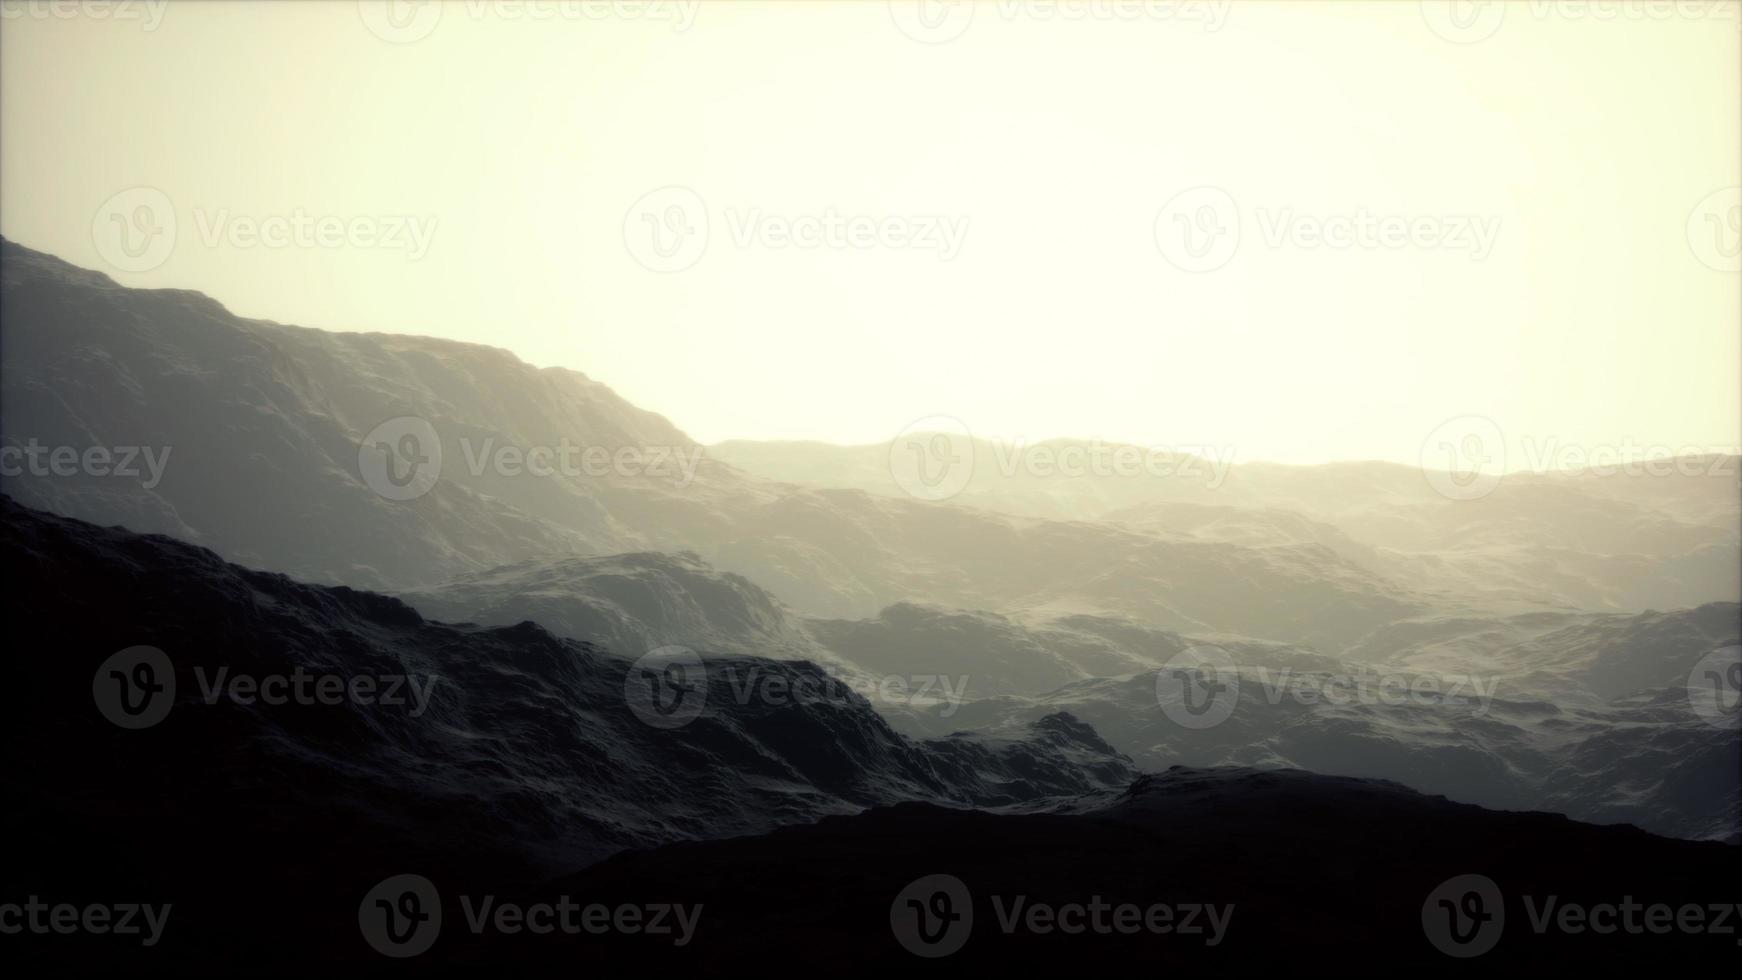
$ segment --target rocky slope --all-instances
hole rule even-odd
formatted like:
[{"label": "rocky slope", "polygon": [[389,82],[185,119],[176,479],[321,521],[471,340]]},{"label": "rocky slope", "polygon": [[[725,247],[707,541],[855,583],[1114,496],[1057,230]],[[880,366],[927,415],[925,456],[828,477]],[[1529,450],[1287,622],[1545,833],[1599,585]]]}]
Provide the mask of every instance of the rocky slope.
[{"label": "rocky slope", "polygon": [[[1085,726],[1063,716],[990,734],[914,741],[897,734],[858,696],[809,663],[726,656],[700,660],[684,678],[700,714],[648,720],[651,703],[636,697],[647,679],[625,659],[589,643],[559,638],[533,623],[490,629],[430,622],[398,600],[345,588],[323,588],[227,564],[210,552],[164,538],[95,527],[0,501],[6,593],[27,614],[8,618],[7,639],[21,674],[9,688],[5,766],[9,810],[60,855],[120,818],[142,839],[301,840],[314,852],[356,836],[389,837],[431,853],[459,847],[507,867],[574,868],[619,849],[680,839],[754,833],[777,825],[911,798],[958,805],[1001,806],[1125,785],[1136,770]],[[158,723],[132,731],[105,720],[112,655],[142,644],[160,649],[173,683],[160,695],[166,714]],[[314,692],[323,676],[348,692],[330,702]],[[118,675],[133,683],[137,667],[122,665]],[[301,677],[305,694],[286,693]]]}]

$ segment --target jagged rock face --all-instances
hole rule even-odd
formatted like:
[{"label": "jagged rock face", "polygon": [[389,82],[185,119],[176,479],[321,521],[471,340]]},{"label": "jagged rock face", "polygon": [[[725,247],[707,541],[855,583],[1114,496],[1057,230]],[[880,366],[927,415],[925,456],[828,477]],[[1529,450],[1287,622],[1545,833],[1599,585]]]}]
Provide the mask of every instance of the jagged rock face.
[{"label": "jagged rock face", "polygon": [[[530,623],[496,629],[431,622],[397,599],[342,588],[317,587],[231,565],[202,548],[35,513],[7,499],[0,502],[8,596],[31,615],[8,617],[9,648],[21,653],[5,761],[15,814],[40,826],[64,826],[94,833],[113,812],[135,815],[143,838],[313,837],[316,851],[354,838],[389,839],[424,855],[457,848],[508,868],[549,870],[582,865],[613,851],[688,838],[736,835],[903,799],[995,807],[1125,785],[1136,770],[1086,727],[1066,717],[992,736],[916,742],[895,733],[857,693],[835,686],[816,665],[739,657],[710,658],[700,678],[703,711],[680,728],[646,724],[625,695],[631,663],[589,643],[561,639]],[[139,644],[160,648],[174,667],[173,706],[159,724],[135,732],[112,725],[92,702],[107,657]],[[373,702],[272,704],[233,696],[224,676],[379,678]],[[403,677],[399,705],[384,703],[389,679]]]}]

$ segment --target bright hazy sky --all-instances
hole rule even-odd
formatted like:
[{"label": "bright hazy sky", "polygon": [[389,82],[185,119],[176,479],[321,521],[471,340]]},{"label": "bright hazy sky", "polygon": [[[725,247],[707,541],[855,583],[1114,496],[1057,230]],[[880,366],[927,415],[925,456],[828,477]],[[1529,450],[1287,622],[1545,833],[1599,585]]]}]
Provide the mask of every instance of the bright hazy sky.
[{"label": "bright hazy sky", "polygon": [[[419,333],[505,346],[534,364],[576,367],[708,442],[737,437],[885,441],[917,417],[946,414],[993,438],[1100,437],[1163,446],[1215,443],[1248,460],[1418,459],[1424,438],[1450,416],[1488,416],[1511,443],[1726,447],[1742,441],[1742,279],[1737,270],[1742,203],[1742,36],[1736,3],[1586,3],[1467,7],[1467,22],[1415,3],[984,3],[974,8],[714,2],[612,12],[595,4],[455,2],[439,10],[337,2],[216,2],[69,7],[5,0],[0,28],[0,232],[134,286],[195,287],[241,314],[334,329]],[[117,251],[118,234],[166,203],[176,227],[162,254]],[[270,248],[250,238],[251,221],[282,230],[297,216],[342,220]],[[787,228],[825,241],[796,248]]]}]

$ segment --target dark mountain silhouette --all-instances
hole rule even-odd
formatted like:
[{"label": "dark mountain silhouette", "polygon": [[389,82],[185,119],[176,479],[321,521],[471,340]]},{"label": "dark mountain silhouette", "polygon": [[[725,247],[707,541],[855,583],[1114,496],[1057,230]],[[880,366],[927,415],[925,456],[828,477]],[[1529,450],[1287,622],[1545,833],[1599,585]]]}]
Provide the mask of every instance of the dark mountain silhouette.
[{"label": "dark mountain silhouette", "polygon": [[[246,570],[191,545],[42,514],[0,497],[6,593],[20,614],[8,618],[7,638],[20,674],[7,689],[6,806],[30,851],[12,882],[49,891],[167,881],[207,902],[248,901],[330,871],[350,875],[375,852],[493,870],[511,878],[579,867],[617,850],[686,838],[740,835],[880,804],[919,799],[954,805],[1008,806],[1126,785],[1137,771],[1086,727],[1063,715],[1018,730],[917,741],[898,735],[857,695],[808,663],[727,656],[706,660],[702,712],[680,730],[641,721],[626,693],[630,661],[591,644],[558,638],[532,623],[492,628],[431,622],[397,599]],[[109,657],[142,644],[160,649],[175,680],[162,721],[136,731],[116,726],[100,711]],[[266,678],[370,678],[370,701],[314,702],[266,703]],[[224,678],[252,679],[241,697]]]},{"label": "dark mountain silhouette", "polygon": [[[1348,972],[1468,973],[1472,967],[1553,969],[1737,962],[1737,935],[1645,931],[1643,911],[1635,913],[1636,932],[1536,932],[1532,922],[1552,896],[1556,905],[1698,905],[1709,922],[1712,907],[1733,903],[1742,850],[1720,844],[1664,840],[1631,828],[1591,826],[1544,814],[1491,812],[1415,793],[1392,784],[1285,771],[1174,768],[1058,813],[992,814],[908,804],[742,839],[682,844],[616,858],[527,892],[527,896],[569,893],[617,901],[681,895],[721,911],[705,937],[683,948],[630,939],[560,938],[535,952],[551,964],[571,957],[624,968],[637,963],[731,974],[771,962],[865,976],[1001,968],[1066,972],[1117,965],[1127,968]],[[1019,896],[1027,906],[1232,905],[1223,940],[1211,946],[1206,934],[1004,930],[1002,920]],[[894,938],[890,922],[898,894],[918,879],[941,873],[959,879],[970,897],[973,923],[958,952],[931,961],[911,955]],[[1475,960],[1444,955],[1427,937],[1423,908],[1444,882],[1471,873],[1497,885],[1504,917],[1497,943]],[[451,956],[486,958],[522,948],[502,937],[459,935]]]},{"label": "dark mountain silhouette", "polygon": [[[4,779],[15,844],[7,885],[50,900],[171,902],[175,920],[152,949],[47,936],[7,937],[14,963],[115,969],[149,952],[158,967],[203,973],[228,957],[270,954],[267,969],[381,963],[358,929],[359,901],[390,875],[421,874],[438,888],[448,911],[436,946],[406,968],[588,963],[591,968],[676,967],[729,974],[769,960],[864,975],[911,962],[889,926],[892,898],[912,879],[941,872],[963,880],[978,902],[973,936],[953,963],[1065,964],[1086,955],[1064,935],[1002,934],[990,897],[1052,903],[1234,903],[1224,943],[1183,936],[1097,936],[1096,957],[1165,964],[1276,964],[1337,955],[1351,943],[1400,963],[1438,963],[1420,925],[1421,898],[1453,874],[1484,873],[1509,897],[1555,894],[1563,901],[1715,902],[1732,900],[1740,851],[1541,815],[1485,812],[1382,783],[1277,771],[1175,769],[1141,778],[1085,725],[1061,713],[1044,718],[1017,738],[966,735],[918,743],[895,735],[861,699],[736,704],[717,669],[764,670],[798,683],[808,665],[737,657],[709,663],[707,710],[686,727],[662,730],[640,723],[622,692],[627,661],[531,625],[488,628],[430,622],[396,599],[241,569],[189,544],[57,518],[0,499],[6,588],[21,614],[8,618],[7,641],[22,675],[9,689]],[[458,896],[476,900],[701,903],[703,918],[685,947],[650,937],[471,932]],[[222,667],[258,678],[300,670],[349,678],[422,673],[440,677],[420,717],[392,704],[202,704],[200,671]],[[169,653],[177,690],[167,717],[138,731],[112,725],[92,699],[110,653],[142,642]],[[1496,959],[1598,961],[1735,949],[1730,936],[1533,936],[1514,906]]]}]

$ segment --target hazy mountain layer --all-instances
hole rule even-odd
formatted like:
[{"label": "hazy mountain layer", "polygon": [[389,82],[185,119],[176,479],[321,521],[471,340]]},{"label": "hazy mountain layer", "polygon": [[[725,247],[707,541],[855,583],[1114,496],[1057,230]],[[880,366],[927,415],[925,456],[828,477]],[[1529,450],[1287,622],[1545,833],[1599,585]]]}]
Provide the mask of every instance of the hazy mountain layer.
[{"label": "hazy mountain layer", "polygon": [[1083,719],[1147,769],[1176,764],[1298,767],[1318,772],[1385,779],[1483,806],[1550,810],[1593,822],[1629,822],[1669,836],[1742,840],[1742,708],[1731,707],[1728,725],[1713,724],[1689,703],[1691,670],[1708,652],[1738,645],[1739,606],[1729,602],[1671,614],[1586,617],[1577,625],[1551,630],[1501,622],[1479,632],[1463,623],[1462,638],[1531,635],[1511,643],[1453,645],[1447,637],[1401,650],[1391,660],[1326,666],[1248,646],[1227,648],[1237,691],[1224,718],[1199,728],[1164,709],[1178,704],[1179,690],[1158,684],[1157,672],[1075,682],[1045,695],[989,698],[903,719],[920,731],[1007,725],[1061,710]]},{"label": "hazy mountain layer", "polygon": [[227,558],[309,579],[371,588],[422,589],[494,567],[553,556],[691,550],[720,568],[743,574],[806,615],[858,620],[900,601],[1046,617],[1084,613],[1127,617],[1162,629],[1228,632],[1294,643],[1348,644],[1376,627],[1430,609],[1430,601],[1322,547],[1173,540],[1116,526],[1037,520],[844,490],[808,490],[752,478],[708,456],[679,430],[574,371],[532,368],[504,351],[451,341],[382,334],[340,334],[237,318],[203,295],[177,290],[133,290],[10,242],[0,248],[0,441],[15,449],[150,448],[164,462],[160,472],[131,476],[28,465],[5,477],[5,490],[26,503],[82,519],[165,533],[218,549]]},{"label": "hazy mountain layer", "polygon": [[[1735,457],[1691,457],[1655,464],[1661,471],[1511,473],[1480,499],[1447,499],[1417,469],[1386,463],[1345,463],[1311,467],[1235,463],[1229,446],[1202,457],[1176,454],[1155,459],[1140,448],[1058,439],[1027,445],[959,440],[951,449],[967,450],[953,469],[967,482],[950,503],[1001,513],[1066,520],[1108,520],[1171,540],[1228,543],[1255,547],[1317,545],[1366,570],[1450,607],[1502,612],[1557,606],[1634,611],[1733,600],[1742,594],[1742,462]],[[851,487],[893,497],[906,496],[891,467],[891,444],[839,447],[820,443],[733,441],[710,446],[709,455],[761,476],[814,486]],[[1077,476],[1060,470],[1060,460],[1075,460]],[[1121,470],[1113,453],[1130,449]]]}]

